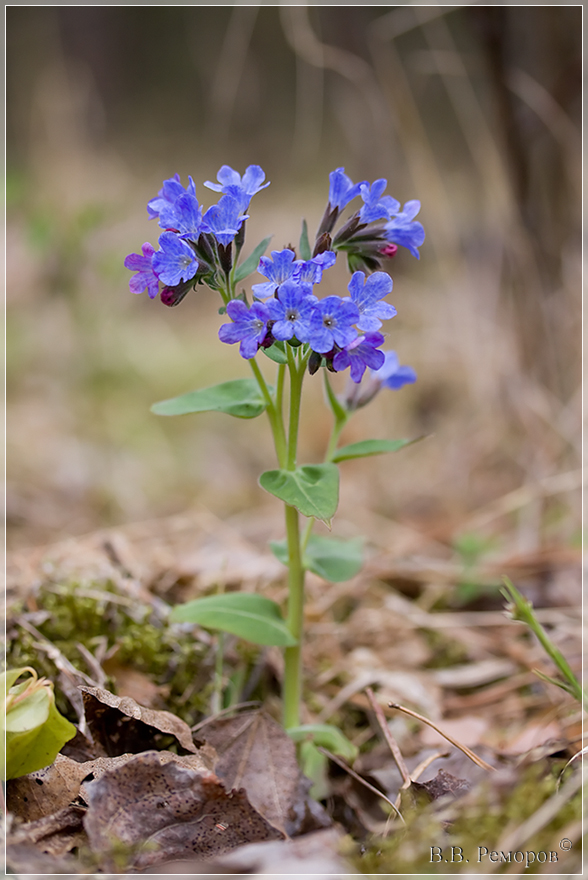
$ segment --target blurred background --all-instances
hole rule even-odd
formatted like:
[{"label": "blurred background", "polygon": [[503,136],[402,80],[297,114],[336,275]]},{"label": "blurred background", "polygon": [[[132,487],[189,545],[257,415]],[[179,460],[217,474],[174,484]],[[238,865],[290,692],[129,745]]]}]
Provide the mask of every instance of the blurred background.
[{"label": "blurred background", "polygon": [[[124,257],[159,235],[144,206],[171,174],[192,175],[205,206],[216,200],[201,184],[226,163],[242,172],[248,164],[261,164],[272,185],[252,200],[246,247],[273,233],[273,249],[297,242],[303,217],[313,233],[326,205],[329,171],[343,165],[353,180],[387,177],[389,193],[402,202],[420,198],[427,237],[418,262],[402,248],[389,264],[398,315],[388,327],[388,345],[419,373],[418,383],[397,392],[384,392],[349,424],[344,443],[367,437],[432,436],[396,455],[344,464],[341,512],[334,531],[354,535],[390,522],[450,553],[465,536],[519,555],[576,545],[579,539],[580,293],[580,208],[581,6],[477,6],[255,7],[12,6],[7,9],[8,350],[7,357],[9,547],[26,547],[107,526],[169,516],[201,503],[219,517],[242,519],[254,508],[275,514],[274,502],[257,485],[258,473],[275,465],[266,424],[211,414],[164,420],[149,413],[152,402],[249,372],[236,349],[217,340],[219,295],[206,291],[190,294],[176,310],[129,292]],[[308,380],[300,460],[319,461],[331,426],[319,375]],[[320,294],[344,293],[348,277],[342,264],[326,275]],[[269,379],[274,365],[262,358]]]}]

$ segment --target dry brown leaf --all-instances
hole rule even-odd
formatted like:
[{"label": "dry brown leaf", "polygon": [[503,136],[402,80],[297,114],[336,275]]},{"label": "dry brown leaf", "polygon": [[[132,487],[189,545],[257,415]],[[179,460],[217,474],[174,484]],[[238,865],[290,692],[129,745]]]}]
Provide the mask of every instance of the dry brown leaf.
[{"label": "dry brown leaf", "polygon": [[83,826],[83,817],[86,811],[85,807],[73,805],[33,822],[29,822],[20,826],[8,836],[7,842],[9,846],[22,846],[35,845],[44,853],[54,856],[62,856],[88,841]]},{"label": "dry brown leaf", "polygon": [[145,873],[197,875],[204,874],[211,876],[215,874],[260,875],[271,875],[275,877],[289,874],[298,877],[332,877],[336,880],[356,873],[351,865],[343,860],[339,854],[339,850],[343,836],[341,830],[331,827],[290,840],[253,843],[240,847],[233,851],[206,861],[175,862],[161,865]]},{"label": "dry brown leaf", "polygon": [[8,780],[6,788],[7,809],[28,823],[50,816],[67,807],[78,794],[81,783],[89,771],[85,769],[87,765],[78,763],[70,758],[58,754],[54,763],[47,767],[16,779]]},{"label": "dry brown leaf", "polygon": [[[91,761],[79,763],[68,757],[58,754],[54,763],[48,767],[22,777],[7,782],[7,808],[28,823],[50,816],[66,807],[80,795],[86,801],[84,781],[92,781],[101,777],[105,772],[113,770],[124,764],[134,756],[130,753],[114,757],[101,757]],[[189,769],[207,771],[213,769],[216,756],[210,746],[204,746],[196,755],[178,756],[170,752],[162,751],[157,753],[161,764],[174,760]]]},{"label": "dry brown leaf", "polygon": [[215,748],[219,758],[215,771],[221,780],[230,788],[244,787],[252,804],[268,821],[291,836],[295,832],[293,825],[304,808],[300,801],[304,801],[304,794],[300,790],[302,777],[296,758],[295,746],[292,740],[272,718],[263,712],[250,712],[233,718],[215,720],[200,728],[199,735]]},{"label": "dry brown leaf", "polygon": [[508,755],[521,755],[546,744],[551,741],[561,741],[562,737],[562,732],[560,724],[556,720],[546,723],[537,722],[529,724],[506,743],[502,745],[501,752]]},{"label": "dry brown leaf", "polygon": [[470,784],[467,780],[458,778],[442,769],[440,769],[435,777],[427,782],[422,783],[413,782],[410,787],[418,792],[424,792],[432,802],[444,796],[449,795],[456,797],[467,792],[470,788]]},{"label": "dry brown leaf", "polygon": [[125,753],[139,753],[157,747],[158,734],[168,734],[174,737],[185,751],[195,754],[196,750],[189,726],[177,716],[170,712],[150,709],[140,705],[130,697],[119,697],[102,688],[81,686],[88,729],[93,739],[101,744],[109,756],[121,755]]},{"label": "dry brown leaf", "polygon": [[243,790],[227,792],[216,776],[209,771],[192,771],[174,760],[162,765],[157,752],[149,752],[133,757],[114,772],[107,772],[99,779],[86,786],[89,807],[84,823],[93,851],[105,856],[109,865],[114,847],[122,845],[134,852],[133,866],[139,870],[166,861],[194,856],[209,857],[253,841],[282,839],[282,833],[272,826],[251,806]]},{"label": "dry brown leaf", "polygon": [[72,857],[57,857],[43,852],[33,844],[6,844],[6,867],[9,872],[19,876],[28,875],[45,875],[60,874],[68,876],[78,875],[79,869],[79,862]]}]

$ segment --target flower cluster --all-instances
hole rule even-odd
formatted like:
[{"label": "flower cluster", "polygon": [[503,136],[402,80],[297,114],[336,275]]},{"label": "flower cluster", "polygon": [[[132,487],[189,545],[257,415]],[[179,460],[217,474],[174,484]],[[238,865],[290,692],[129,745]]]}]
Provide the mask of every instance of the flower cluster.
[{"label": "flower cluster", "polygon": [[222,166],[217,175],[218,184],[207,180],[204,186],[223,194],[217,203],[204,212],[196,196],[195,184],[190,176],[188,188],[183,188],[178,174],[165,181],[157,196],[149,201],[147,207],[149,219],[159,219],[159,226],[164,230],[159,237],[159,251],[146,242],[142,247],[142,254],[129,254],[125,260],[125,267],[137,273],[129,282],[132,293],[140,293],[147,289],[150,298],[156,298],[162,283],[161,300],[168,305],[177,305],[189,290],[198,283],[204,282],[214,289],[218,289],[222,283],[218,273],[230,271],[232,264],[231,244],[244,230],[244,224],[248,217],[246,213],[252,196],[267,186],[264,173],[259,166],[249,166],[243,177],[228,166]]},{"label": "flower cluster", "polygon": [[[422,225],[414,219],[420,208],[420,201],[408,201],[402,209],[398,201],[385,193],[386,179],[354,184],[340,167],[330,174],[329,200],[311,251],[305,228],[300,243],[301,259],[291,246],[262,257],[247,269],[258,271],[266,280],[251,285],[253,303],[249,306],[245,292],[235,295],[235,282],[248,274],[247,270],[235,277],[235,263],[242,249],[250,199],[268,184],[260,166],[249,166],[242,177],[229,166],[222,166],[217,175],[217,184],[206,180],[205,187],[222,194],[218,203],[204,211],[197,199],[193,179],[184,189],[177,174],[165,182],[157,196],[149,201],[147,208],[150,219],[158,219],[162,231],[157,252],[148,242],[143,245],[141,254],[130,254],[124,265],[136,273],[129,282],[131,291],[138,294],[146,289],[150,298],[155,298],[162,283],[161,300],[168,305],[177,305],[191,288],[202,282],[221,293],[230,322],[220,327],[219,338],[227,344],[239,343],[242,358],[253,359],[259,348],[268,349],[275,345],[303,346],[311,375],[323,366],[336,373],[349,368],[352,381],[358,384],[369,367],[379,388],[383,384],[395,389],[417,378],[411,368],[399,367],[395,353],[381,351],[385,336],[380,331],[383,322],[397,315],[394,307],[384,300],[394,286],[391,277],[382,270],[382,260],[394,256],[400,244],[418,258],[425,235]],[[352,276],[348,286],[348,296],[329,295],[321,299],[314,292],[325,271],[335,264],[339,252],[345,253]],[[335,228],[343,210],[357,197],[363,203],[335,234]]]}]

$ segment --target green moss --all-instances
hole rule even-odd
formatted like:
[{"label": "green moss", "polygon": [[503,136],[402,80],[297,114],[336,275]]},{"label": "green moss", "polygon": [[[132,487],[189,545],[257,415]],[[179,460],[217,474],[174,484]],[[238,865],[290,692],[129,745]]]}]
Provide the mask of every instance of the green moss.
[{"label": "green moss", "polygon": [[[458,799],[438,813],[435,803],[417,807],[402,804],[401,811],[406,822],[406,829],[396,824],[387,838],[374,838],[365,852],[352,857],[355,867],[363,873],[467,873],[484,871],[484,861],[478,862],[479,847],[486,847],[489,851],[499,848],[507,833],[533,815],[556,791],[558,768],[548,768],[544,764],[527,768],[516,785],[507,785],[497,777],[493,777],[463,798]],[[562,864],[565,857],[559,846],[560,833],[568,824],[581,819],[581,791],[559,810],[555,817],[534,836],[524,842],[523,852],[556,852],[559,858],[558,864]],[[432,847],[440,847],[448,863],[432,860]],[[546,871],[540,862],[534,862],[524,873],[536,873]],[[456,847],[456,859],[451,861],[452,847]],[[512,866],[505,862],[498,872]],[[463,852],[464,862],[459,861],[459,852]]]},{"label": "green moss", "polygon": [[[42,586],[35,599],[40,612],[46,612],[46,618],[35,625],[39,632],[77,668],[92,675],[77,646],[78,641],[92,652],[99,646],[106,646],[106,652],[116,647],[116,662],[147,674],[156,685],[165,686],[169,695],[166,699],[166,708],[177,713],[189,723],[194,723],[206,709],[206,687],[211,675],[210,663],[207,657],[209,649],[181,627],[168,625],[150,606],[138,603],[122,604],[117,600],[120,594],[111,582],[95,583],[72,583]],[[58,709],[72,718],[71,705],[59,688],[58,669],[48,654],[38,647],[36,638],[19,627],[14,627],[8,645],[7,664],[12,667],[30,665],[56,682],[56,697]]]}]

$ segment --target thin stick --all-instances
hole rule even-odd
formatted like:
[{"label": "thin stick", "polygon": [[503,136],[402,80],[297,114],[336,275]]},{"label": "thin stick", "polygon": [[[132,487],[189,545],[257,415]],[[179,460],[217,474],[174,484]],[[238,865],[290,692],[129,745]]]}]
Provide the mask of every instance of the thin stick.
[{"label": "thin stick", "polygon": [[343,761],[323,747],[317,746],[318,751],[326,755],[331,760],[343,769],[359,782],[375,794],[386,801],[393,809],[404,825],[406,824],[401,814],[393,802],[384,794],[369,783],[358,774]]},{"label": "thin stick", "polygon": [[399,704],[395,703],[389,703],[388,707],[399,710],[429,726],[460,750],[476,764],[487,771],[493,771],[496,769],[490,765],[478,756],[467,747],[460,743],[442,730],[431,721],[418,713]]},{"label": "thin stick", "polygon": [[398,745],[388,726],[387,722],[381,707],[376,701],[374,694],[371,688],[367,687],[365,692],[371,705],[383,734],[390,748],[395,761],[404,781],[402,787],[404,789],[410,787],[412,781],[402,754]]}]

